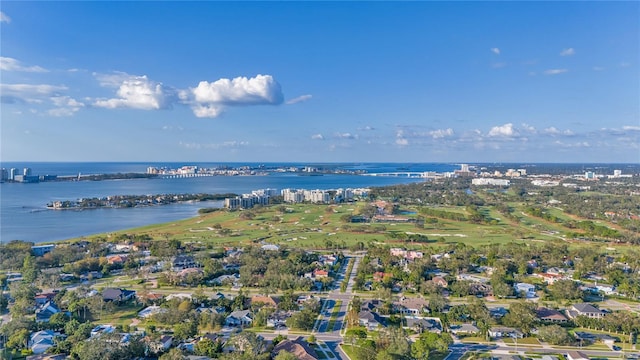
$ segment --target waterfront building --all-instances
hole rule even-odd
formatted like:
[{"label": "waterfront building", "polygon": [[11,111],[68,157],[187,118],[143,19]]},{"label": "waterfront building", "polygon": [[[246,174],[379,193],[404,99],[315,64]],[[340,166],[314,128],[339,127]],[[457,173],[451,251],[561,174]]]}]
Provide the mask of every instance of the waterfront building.
[{"label": "waterfront building", "polygon": [[41,256],[52,251],[55,247],[56,246],[52,244],[50,245],[46,245],[32,246],[32,252],[36,257]]},{"label": "waterfront building", "polygon": [[9,180],[14,181],[16,176],[19,175],[19,170],[16,168],[11,168],[10,171],[9,176]]},{"label": "waterfront building", "polygon": [[6,168],[2,168],[1,171],[1,180],[4,181],[9,180],[9,173],[7,169]]},{"label": "waterfront building", "polygon": [[284,202],[293,203],[299,203],[304,201],[305,199],[304,193],[302,190],[290,189],[285,189],[281,191],[283,198]]},{"label": "waterfront building", "polygon": [[23,169],[23,176],[30,176],[32,171],[30,167],[29,169],[28,167]]},{"label": "waterfront building", "polygon": [[510,186],[510,180],[503,179],[481,178],[475,178],[477,179],[472,179],[472,184],[475,185],[485,185],[504,186]]}]

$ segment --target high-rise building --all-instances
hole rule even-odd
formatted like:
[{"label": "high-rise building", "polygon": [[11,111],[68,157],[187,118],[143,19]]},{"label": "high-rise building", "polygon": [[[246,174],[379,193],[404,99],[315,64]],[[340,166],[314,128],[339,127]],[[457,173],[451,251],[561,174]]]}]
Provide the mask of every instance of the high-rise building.
[{"label": "high-rise building", "polygon": [[9,174],[9,180],[14,181],[16,176],[19,175],[19,170],[16,168],[11,168]]},{"label": "high-rise building", "polygon": [[21,175],[26,176],[30,176],[32,171],[31,168],[24,168],[23,170],[23,174]]},{"label": "high-rise building", "polygon": [[1,171],[1,180],[4,181],[8,180],[9,176],[8,170],[6,168],[2,168]]}]

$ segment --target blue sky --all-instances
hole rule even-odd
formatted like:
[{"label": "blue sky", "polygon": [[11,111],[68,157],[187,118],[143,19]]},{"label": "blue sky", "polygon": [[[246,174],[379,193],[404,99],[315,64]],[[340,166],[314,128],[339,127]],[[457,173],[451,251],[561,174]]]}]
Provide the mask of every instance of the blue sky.
[{"label": "blue sky", "polygon": [[640,2],[631,2],[179,2],[2,2],[0,27],[1,160],[6,161],[146,161],[473,162],[640,162]]}]

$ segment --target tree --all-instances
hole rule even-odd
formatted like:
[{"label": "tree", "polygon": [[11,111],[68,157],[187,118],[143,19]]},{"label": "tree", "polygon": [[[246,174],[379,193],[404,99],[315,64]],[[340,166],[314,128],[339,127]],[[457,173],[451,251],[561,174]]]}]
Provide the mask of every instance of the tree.
[{"label": "tree", "polygon": [[570,345],[574,342],[572,338],[565,329],[558,325],[550,325],[548,326],[542,326],[538,328],[538,336],[540,339],[553,345]]},{"label": "tree", "polygon": [[174,337],[178,340],[185,340],[192,337],[197,334],[197,323],[194,321],[186,321],[181,323],[174,325]]},{"label": "tree", "polygon": [[164,354],[159,357],[159,360],[182,360],[186,359],[181,350],[177,348],[173,348],[168,351],[168,352]]},{"label": "tree", "polygon": [[535,311],[536,305],[532,303],[524,301],[519,301],[511,304],[509,308],[509,313],[503,317],[503,322],[505,325],[514,327],[519,329],[526,334],[529,334],[537,320]]},{"label": "tree", "polygon": [[429,309],[432,311],[437,312],[441,312],[445,309],[448,304],[448,302],[446,298],[441,294],[437,293],[434,293],[429,296]]},{"label": "tree", "polygon": [[216,357],[216,355],[222,352],[222,344],[219,342],[211,340],[207,338],[204,338],[196,344],[195,349],[196,354],[201,356]]},{"label": "tree", "polygon": [[554,300],[558,301],[565,300],[571,300],[582,299],[584,294],[580,289],[577,282],[570,280],[558,280],[553,284],[548,287],[550,294]]},{"label": "tree", "polygon": [[29,329],[20,329],[11,335],[10,335],[6,344],[7,348],[12,349],[23,349],[27,347],[27,343],[29,339],[30,333]]},{"label": "tree", "polygon": [[33,284],[38,276],[39,273],[36,265],[35,256],[28,256],[24,258],[22,269],[22,275],[24,283]]},{"label": "tree", "polygon": [[285,351],[280,351],[274,358],[274,360],[297,360],[297,356],[289,352]]},{"label": "tree", "polygon": [[431,332],[423,332],[411,346],[411,355],[417,359],[428,359],[430,351],[436,351],[442,353],[447,353],[449,345],[453,343],[453,340],[449,334],[445,333],[438,334]]}]

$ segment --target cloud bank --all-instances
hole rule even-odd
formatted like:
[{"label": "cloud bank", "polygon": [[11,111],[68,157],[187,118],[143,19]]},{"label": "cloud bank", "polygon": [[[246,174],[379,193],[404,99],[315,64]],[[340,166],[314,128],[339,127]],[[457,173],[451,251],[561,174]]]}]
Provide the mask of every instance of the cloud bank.
[{"label": "cloud bank", "polygon": [[9,71],[32,72],[47,72],[49,71],[39,66],[25,66],[18,60],[13,58],[7,57],[0,57],[0,70],[5,71]]}]

